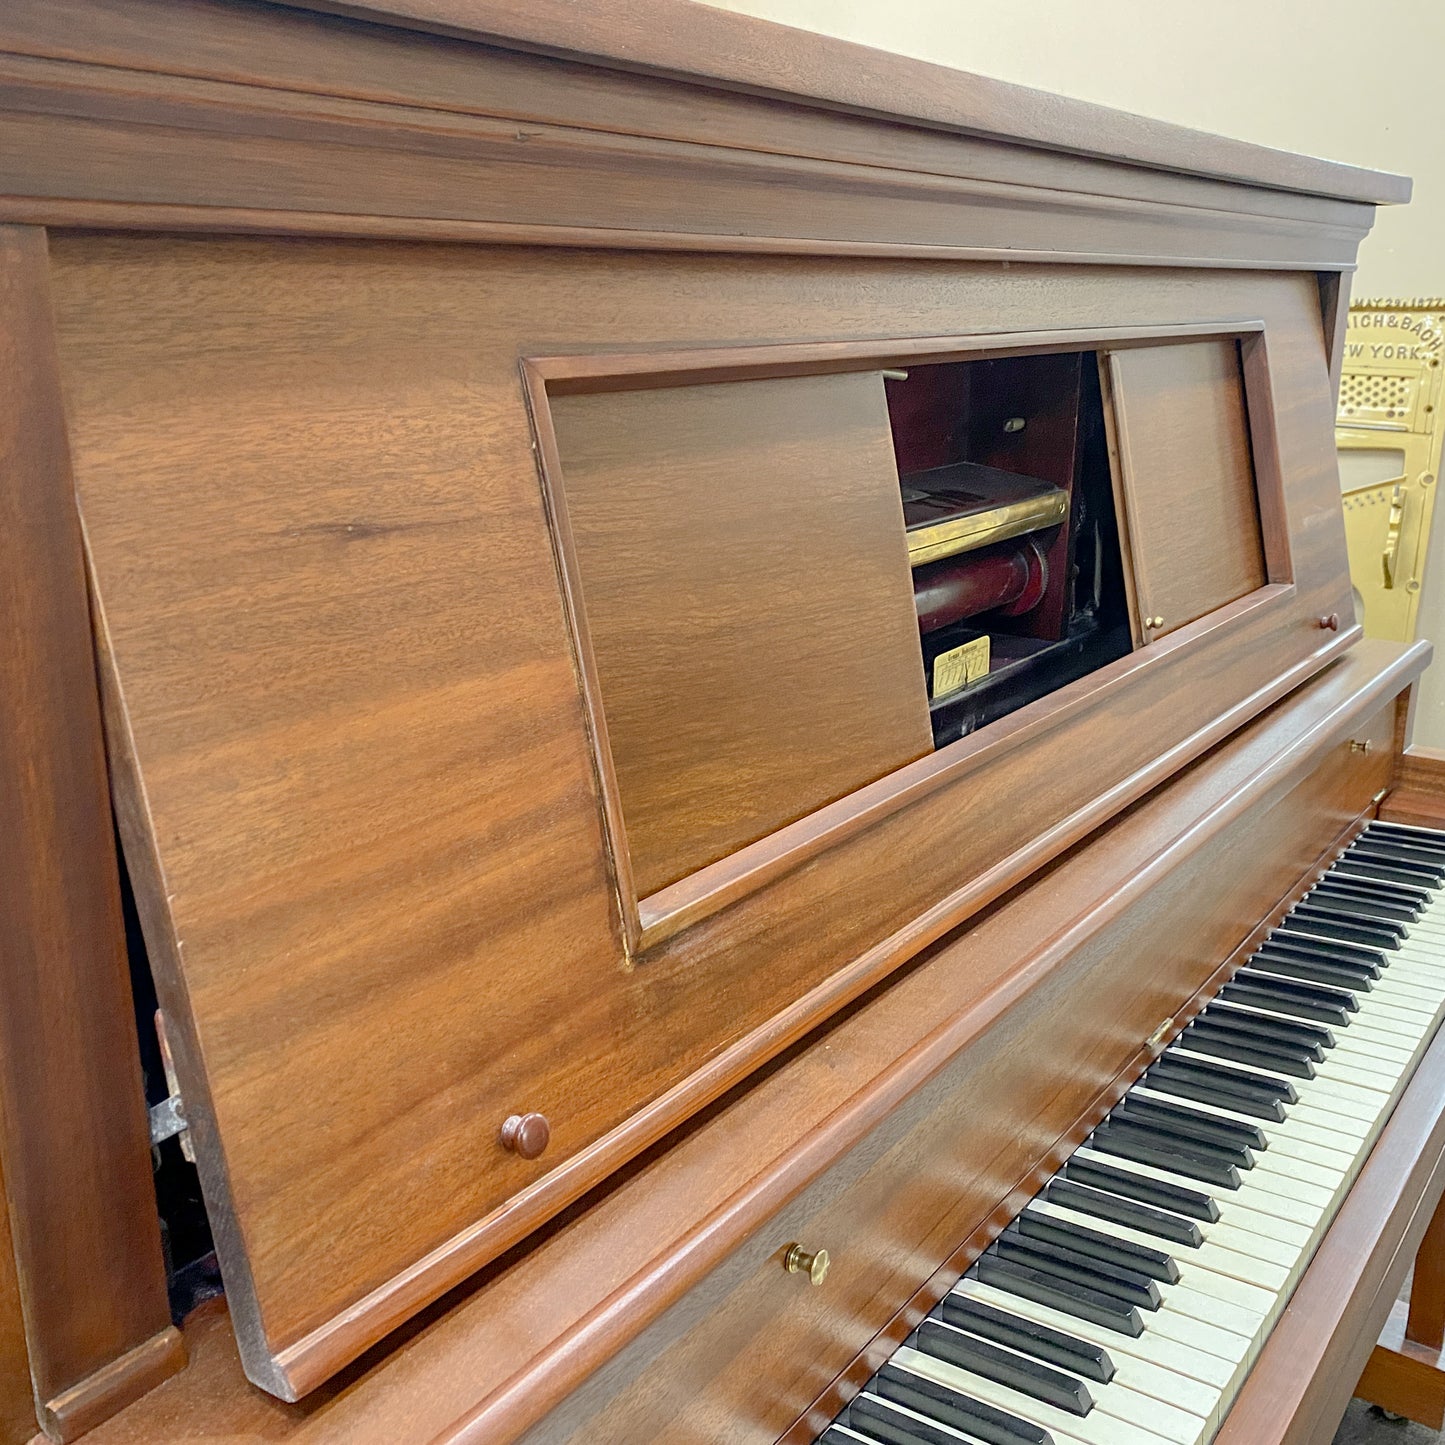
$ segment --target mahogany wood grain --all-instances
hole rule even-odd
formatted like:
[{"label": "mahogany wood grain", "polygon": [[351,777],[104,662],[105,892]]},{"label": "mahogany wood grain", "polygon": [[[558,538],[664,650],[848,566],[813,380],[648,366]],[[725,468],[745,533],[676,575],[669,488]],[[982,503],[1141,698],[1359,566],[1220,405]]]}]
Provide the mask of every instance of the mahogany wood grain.
[{"label": "mahogany wood grain", "polygon": [[0,1174],[0,1445],[21,1445],[35,1435],[37,1421],[24,1329],[24,1323],[2,1174]]},{"label": "mahogany wood grain", "polygon": [[128,1399],[180,1365],[180,1337],[170,1324],[129,984],[80,531],[72,489],[49,304],[46,243],[42,231],[0,227],[0,614],[0,858],[0,1149],[30,1370],[46,1427],[63,1439],[73,1432],[60,1403],[140,1348],[154,1346],[144,1362],[106,1377],[110,1399]]},{"label": "mahogany wood grain", "polygon": [[562,469],[549,488],[578,602],[578,642],[596,673],[591,725],[619,796],[632,886],[646,896],[933,750],[899,490],[881,378],[878,372],[733,382],[554,398],[549,409]]},{"label": "mahogany wood grain", "polygon": [[1259,501],[1237,342],[1197,341],[1149,349],[1110,352],[1105,356],[1106,414],[1123,530],[1132,567],[1139,636],[1152,641],[1266,584]]},{"label": "mahogany wood grain", "polygon": [[[1302,277],[1062,268],[1022,276],[993,268],[536,252],[337,243],[57,236],[53,276],[77,481],[94,566],[121,821],[247,1360],[257,1380],[284,1394],[302,1393],[947,931],[1311,675],[1358,634],[1321,635],[1314,618],[1348,596],[1315,285]],[[621,330],[665,347],[942,335],[959,314],[999,332],[1195,324],[1246,315],[1267,325],[1296,581],[1250,598],[742,850],[738,898],[720,912],[705,874],[643,966],[628,968],[617,925],[595,780],[520,380],[523,358],[617,347]],[[546,1114],[553,1140],[540,1160],[524,1161],[497,1142],[503,1120],[520,1111]],[[806,832],[841,828],[845,841],[780,872],[775,862]],[[699,897],[708,916],[682,928]]]},{"label": "mahogany wood grain", "polygon": [[[989,254],[1054,260],[1070,252],[1098,261],[1328,269],[1349,266],[1369,223],[1369,208],[1321,202],[1301,216],[1217,214],[1155,195],[1143,200],[1080,190],[1064,196],[1032,185],[975,179],[967,161],[916,168],[848,161],[513,118],[297,92],[259,75],[254,84],[161,75],[0,52],[0,79],[13,102],[0,108],[0,219],[123,226],[138,204],[147,229],[194,224],[207,209],[265,212],[270,230],[289,230],[292,216],[330,215],[330,228],[417,237],[443,221],[476,237],[570,245],[595,243],[721,249],[772,247],[816,253],[849,246],[928,247],[943,255]],[[213,213],[205,229],[228,224]]]},{"label": "mahogany wood grain", "polygon": [[268,87],[292,93],[298,106],[315,95],[670,140],[1016,184],[1057,192],[1067,191],[1345,227],[1368,225],[1368,209],[1359,203],[1127,165],[940,129],[687,82],[445,37],[340,21],[279,6],[239,5],[216,0],[12,0],[0,17],[0,50],[40,59],[85,62],[123,73],[131,91],[148,84],[164,94],[163,75]]},{"label": "mahogany wood grain", "polygon": [[1412,1273],[1407,1322],[1404,1337],[1413,1344],[1434,1350],[1438,1354],[1445,1345],[1445,1210],[1438,1208],[1420,1243]]},{"label": "mahogany wood grain", "polygon": [[[1020,1028],[1035,1003],[1089,972],[1072,957],[1084,948],[1108,977],[1111,967],[1093,940],[1105,929],[1127,930],[1136,905],[1220,836],[1264,817],[1268,836],[1281,827],[1304,867],[1378,786],[1389,757],[1353,753],[1347,743],[1423,665],[1428,650],[1369,641],[1140,804],[1027,888],[959,934],[821,1036],[707,1113],[563,1222],[453,1296],[301,1406],[286,1406],[246,1387],[223,1311],[211,1309],[188,1324],[193,1366],[96,1432],[94,1445],[137,1445],[158,1438],[189,1445],[217,1437],[301,1445],[464,1439],[506,1445],[602,1371],[617,1391],[757,1271],[809,1216],[779,1213],[845,1159],[841,1180],[869,1172],[876,1130],[948,1068],[963,1065],[1002,1020]],[[898,1304],[898,1296],[870,1297],[858,1320],[827,1308],[830,1291],[802,1286],[810,1318],[823,1331],[832,1370],[819,1363],[816,1383],[843,1366]],[[904,1242],[928,1222],[898,1214],[899,1232],[871,1264],[846,1253],[839,1281],[927,1276],[924,1258]],[[1221,898],[1208,927],[1243,938],[1258,920],[1241,898]],[[1166,919],[1133,935],[1137,948],[1174,957],[1179,931]],[[1135,1043],[1121,1029],[1098,1048],[1099,1082]],[[955,1182],[937,1176],[910,1186],[930,1208]],[[736,1426],[750,1438],[761,1392],[755,1388]],[[1045,1157],[1058,1132],[1039,1127],[1036,1157]],[[931,1246],[936,1259],[954,1244],[939,1230]],[[993,1169],[980,1153],[969,1169]]]},{"label": "mahogany wood grain", "polygon": [[630,69],[694,76],[745,89],[812,98],[853,111],[899,116],[973,134],[998,135],[1047,149],[1117,157],[1143,165],[1210,174],[1236,181],[1384,203],[1408,200],[1410,183],[1405,178],[1338,165],[1210,135],[702,5],[663,0],[601,0],[582,16],[564,0],[521,4],[514,0],[291,0],[303,8],[416,26],[446,34],[508,40],[545,53],[604,57]]},{"label": "mahogany wood grain", "polygon": [[1381,816],[1394,821],[1428,827],[1445,828],[1445,751],[1414,744],[1399,753],[1390,794],[1382,805]]}]

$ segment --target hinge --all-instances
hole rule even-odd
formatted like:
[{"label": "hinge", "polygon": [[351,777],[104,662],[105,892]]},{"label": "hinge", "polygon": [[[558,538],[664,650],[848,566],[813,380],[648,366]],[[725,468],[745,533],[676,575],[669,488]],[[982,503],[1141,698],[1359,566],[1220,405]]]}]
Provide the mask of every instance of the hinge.
[{"label": "hinge", "polygon": [[188,1127],[185,1116],[183,1102],[179,1095],[173,1094],[149,1108],[150,1143],[154,1146],[185,1131]]},{"label": "hinge", "polygon": [[1157,1051],[1161,1046],[1174,1028],[1177,1020],[1171,1016],[1163,1021],[1151,1034],[1146,1041],[1146,1045],[1153,1051]]},{"label": "hinge", "polygon": [[149,1109],[151,1143],[153,1147],[169,1138],[179,1136],[182,1155],[191,1163],[195,1162],[194,1149],[169,1042],[165,1017],[161,1010],[156,1010],[154,1024],[169,1096]]}]

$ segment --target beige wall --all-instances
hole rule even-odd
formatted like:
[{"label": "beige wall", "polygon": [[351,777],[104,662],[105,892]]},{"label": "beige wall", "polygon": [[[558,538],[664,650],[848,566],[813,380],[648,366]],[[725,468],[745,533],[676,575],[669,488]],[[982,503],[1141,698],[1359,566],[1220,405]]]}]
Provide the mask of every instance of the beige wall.
[{"label": "beige wall", "polygon": [[[1205,6],[1138,0],[712,0],[726,8],[1247,140],[1412,175],[1416,194],[1410,206],[1382,211],[1362,251],[1353,294],[1398,297],[1445,292],[1445,131],[1437,117],[1445,65],[1445,0],[1213,0]],[[1421,631],[1445,650],[1445,504],[1438,507],[1421,611]],[[1416,716],[1415,741],[1445,748],[1445,660],[1428,673]]]}]

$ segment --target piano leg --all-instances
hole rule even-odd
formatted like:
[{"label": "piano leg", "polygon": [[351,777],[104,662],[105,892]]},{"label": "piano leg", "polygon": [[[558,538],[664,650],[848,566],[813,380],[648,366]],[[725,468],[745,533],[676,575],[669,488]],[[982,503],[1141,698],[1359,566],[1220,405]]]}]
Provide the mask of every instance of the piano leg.
[{"label": "piano leg", "polygon": [[1440,1361],[1445,1340],[1445,1200],[1441,1201],[1424,1235],[1416,1257],[1408,1301],[1397,1301],[1361,1376],[1356,1395],[1391,1412],[1438,1430],[1445,1425],[1445,1369]]}]

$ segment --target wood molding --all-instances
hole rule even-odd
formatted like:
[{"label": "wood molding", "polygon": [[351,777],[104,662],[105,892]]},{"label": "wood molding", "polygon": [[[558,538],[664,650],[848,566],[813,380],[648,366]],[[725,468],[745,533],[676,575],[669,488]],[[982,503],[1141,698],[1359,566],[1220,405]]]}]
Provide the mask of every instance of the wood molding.
[{"label": "wood molding", "polygon": [[43,231],[0,227],[0,378],[0,587],[7,624],[0,636],[0,886],[0,1092],[0,1146],[31,1375],[40,1402],[74,1395],[121,1402],[178,1367],[182,1356],[170,1320],[151,1172],[150,1145],[132,1008],[79,522],[75,509],[49,304],[47,247]]},{"label": "wood molding", "polygon": [[171,1324],[40,1407],[41,1422],[48,1437],[67,1445],[114,1415],[182,1368],[186,1362],[185,1343],[179,1330]]},{"label": "wood molding", "polygon": [[[154,0],[99,6],[98,0],[19,0],[0,21],[0,220],[35,224],[262,231],[820,254],[904,254],[946,257],[1349,270],[1372,213],[1359,202],[1237,186],[1056,154],[1043,157],[1014,145],[900,126],[899,121],[811,111],[805,106],[600,69],[268,8],[226,14],[200,0],[163,22],[176,32],[157,47]],[[334,48],[307,73],[283,42],[310,56],[320,33]],[[738,18],[671,0],[675,14]],[[852,61],[886,59],[861,49]]]},{"label": "wood molding", "polygon": [[1113,157],[1251,184],[1335,195],[1376,203],[1398,203],[1409,199],[1409,181],[1402,177],[1301,157],[1152,120],[794,28],[677,0],[607,0],[580,13],[566,0],[542,0],[524,5],[511,0],[287,0],[302,8],[536,49],[544,53],[602,59],[635,70],[696,77],[751,91],[780,92],[855,111],[906,119],[971,134],[1000,136],[1048,149]]}]

